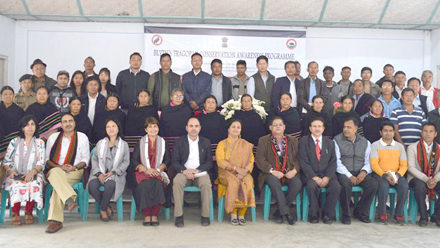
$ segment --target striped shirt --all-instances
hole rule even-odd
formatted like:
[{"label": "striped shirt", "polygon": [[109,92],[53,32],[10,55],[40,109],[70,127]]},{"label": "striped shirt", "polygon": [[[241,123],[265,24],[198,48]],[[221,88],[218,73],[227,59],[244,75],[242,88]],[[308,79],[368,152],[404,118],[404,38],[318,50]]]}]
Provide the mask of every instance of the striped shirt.
[{"label": "striped shirt", "polygon": [[414,107],[412,114],[409,114],[407,110],[403,106],[393,111],[391,115],[390,120],[394,125],[398,125],[399,133],[405,145],[409,145],[415,143],[419,140],[421,136],[422,126],[426,121],[425,113],[422,109],[418,107]]}]

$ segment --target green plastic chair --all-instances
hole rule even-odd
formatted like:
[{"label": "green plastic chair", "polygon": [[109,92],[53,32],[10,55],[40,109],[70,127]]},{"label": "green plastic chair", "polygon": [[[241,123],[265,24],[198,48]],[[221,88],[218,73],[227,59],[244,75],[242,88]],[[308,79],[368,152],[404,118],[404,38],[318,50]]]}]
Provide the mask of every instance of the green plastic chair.
[{"label": "green plastic chair", "polygon": [[[397,190],[393,187],[390,186],[389,190],[390,206],[391,211],[391,215],[394,216],[395,210],[395,199],[397,194]],[[408,199],[407,199],[404,204],[404,210],[403,208],[404,214],[404,219],[405,223],[408,223]]]},{"label": "green plastic chair", "polygon": [[[192,185],[184,187],[184,192],[200,192],[200,188],[194,185]],[[214,219],[214,213],[213,200],[213,196],[212,194],[210,201],[210,221],[213,221]]]},{"label": "green plastic chair", "polygon": [[[270,210],[271,206],[271,190],[270,188],[266,183],[265,188],[264,206],[263,217],[264,221],[268,221],[269,219]],[[301,195],[299,192],[296,198],[296,203],[297,219],[300,220],[301,220]],[[288,190],[288,186],[282,186],[282,190],[283,192],[287,192]]]},{"label": "green plastic chair", "polygon": [[[84,189],[83,184],[82,182],[78,182],[71,187],[77,192],[78,196],[76,200],[79,206],[78,213],[79,211],[83,222],[84,221],[86,221],[87,217],[86,208],[86,204],[88,205],[88,201],[87,203],[85,202],[84,197]],[[53,190],[53,188],[51,184],[47,184],[46,188],[45,199],[45,203],[44,220],[47,221],[49,209],[50,202],[50,198]]]},{"label": "green plastic chair", "polygon": [[[223,220],[224,216],[224,208],[225,202],[224,204],[225,198],[225,196],[223,196],[218,202],[218,221],[220,224]],[[256,208],[254,207],[250,207],[251,210],[252,222],[256,222]]]},{"label": "green plastic chair", "polygon": [[[303,192],[303,221],[306,222],[308,221],[308,214],[309,206],[310,202],[307,194],[307,190],[306,187],[304,187]],[[340,204],[339,199],[337,202],[335,212],[336,210],[335,218],[336,216],[336,221],[339,221],[340,219]],[[322,207],[325,203],[326,193],[327,189],[325,188],[321,188],[321,193],[322,201],[321,200]]]},{"label": "green plastic chair", "polygon": [[[5,213],[6,209],[6,202],[9,191],[8,191],[4,189],[2,191],[1,205],[0,212],[0,224],[3,224],[4,222]],[[38,218],[38,222],[41,223],[45,222],[44,221],[44,209],[39,210],[36,208],[35,207]],[[10,212],[10,216],[12,216],[12,206],[10,206],[9,211]]]},{"label": "green plastic chair", "polygon": [[[411,222],[414,224],[415,224],[417,220],[416,220],[418,213],[418,206],[415,197],[415,193],[413,189],[411,188],[410,187],[409,202],[409,207],[408,211],[411,218]],[[431,200],[429,204],[430,207],[429,208],[430,215],[432,215],[434,214],[435,206],[435,200]]]},{"label": "green plastic chair", "polygon": [[[136,205],[134,197],[132,196],[131,208],[130,215],[130,221],[134,221],[135,220],[136,210]],[[162,211],[165,213],[165,217],[166,221],[169,221],[170,219],[170,208],[168,208],[162,207],[161,210]]]},{"label": "green plastic chair", "polygon": [[[118,217],[118,221],[123,221],[123,203],[122,194],[117,200],[116,202],[117,208]],[[89,203],[89,194],[87,190],[86,189],[84,193],[85,211],[86,219],[87,221],[88,210],[89,206],[88,201]],[[99,214],[99,210],[100,206],[99,203],[95,201],[95,213]],[[104,190],[104,186],[101,185],[99,188],[99,191],[103,192]]]},{"label": "green plastic chair", "polygon": [[[375,216],[376,206],[377,196],[374,196],[373,200],[370,206],[369,213],[369,217],[370,221],[374,222]],[[358,204],[359,200],[359,193],[362,192],[363,192],[363,190],[361,186],[354,186],[352,187],[352,191],[354,198],[355,206]]]}]

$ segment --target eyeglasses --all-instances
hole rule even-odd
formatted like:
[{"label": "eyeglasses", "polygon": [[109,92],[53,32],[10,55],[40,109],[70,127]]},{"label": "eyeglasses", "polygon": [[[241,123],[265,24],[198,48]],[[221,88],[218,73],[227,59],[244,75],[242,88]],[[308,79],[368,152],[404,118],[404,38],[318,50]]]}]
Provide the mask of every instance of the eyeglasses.
[{"label": "eyeglasses", "polygon": [[174,98],[182,99],[185,97],[182,95],[173,95]]}]

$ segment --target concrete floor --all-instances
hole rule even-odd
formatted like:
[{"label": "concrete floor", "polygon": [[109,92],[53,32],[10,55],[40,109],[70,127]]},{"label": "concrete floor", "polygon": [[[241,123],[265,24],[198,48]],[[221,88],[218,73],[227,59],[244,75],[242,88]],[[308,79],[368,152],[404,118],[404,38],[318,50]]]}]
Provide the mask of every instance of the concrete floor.
[{"label": "concrete floor", "polygon": [[185,228],[177,228],[170,222],[165,221],[163,215],[160,216],[161,224],[157,227],[142,227],[142,217],[138,215],[135,222],[129,222],[129,205],[125,204],[124,222],[112,221],[108,223],[104,223],[98,219],[98,214],[92,213],[94,206],[90,205],[88,222],[81,222],[77,213],[66,213],[64,228],[56,234],[45,234],[46,224],[38,224],[16,227],[12,226],[8,216],[0,229],[0,247],[109,247],[216,247],[340,247],[440,247],[440,229],[431,223],[425,228],[421,228],[416,225],[410,224],[403,226],[392,224],[385,226],[377,223],[365,224],[354,220],[351,225],[344,225],[337,223],[330,225],[305,223],[301,221],[292,226],[263,221],[262,207],[257,208],[257,223],[252,223],[249,219],[247,226],[231,226],[226,215],[223,223],[214,222],[208,227],[201,227],[200,222],[200,208],[193,204],[184,210],[185,214]]}]

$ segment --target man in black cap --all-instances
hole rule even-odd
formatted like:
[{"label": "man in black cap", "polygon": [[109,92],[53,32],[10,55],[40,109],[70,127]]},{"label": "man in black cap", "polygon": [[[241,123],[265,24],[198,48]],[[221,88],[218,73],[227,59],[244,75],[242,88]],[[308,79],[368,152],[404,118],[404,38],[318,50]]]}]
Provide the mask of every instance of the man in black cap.
[{"label": "man in black cap", "polygon": [[15,95],[14,102],[16,104],[20,107],[25,111],[30,105],[36,102],[36,94],[33,92],[32,87],[32,75],[28,74],[24,74],[19,80],[20,84],[20,91]]},{"label": "man in black cap", "polygon": [[35,59],[31,66],[30,67],[32,71],[33,75],[32,74],[33,91],[36,91],[39,87],[44,86],[50,90],[56,83],[56,81],[45,74],[46,72],[46,64],[40,59]]}]

